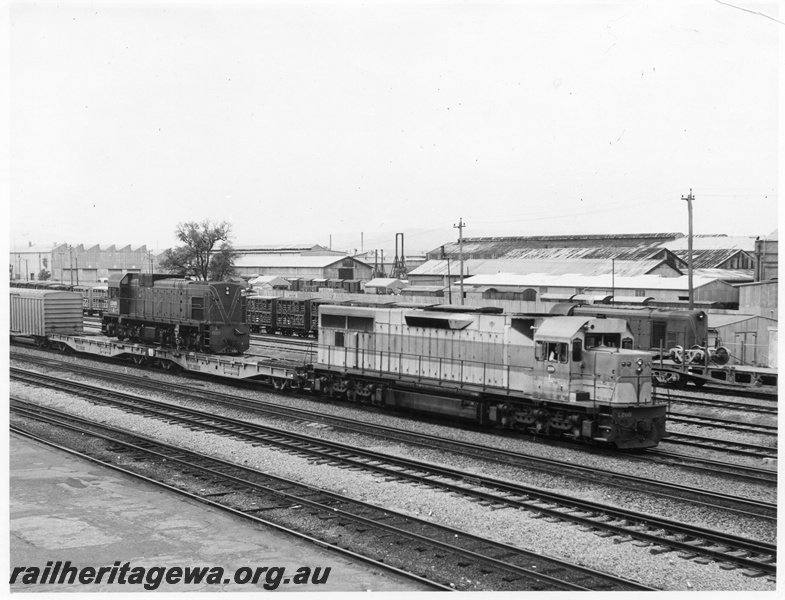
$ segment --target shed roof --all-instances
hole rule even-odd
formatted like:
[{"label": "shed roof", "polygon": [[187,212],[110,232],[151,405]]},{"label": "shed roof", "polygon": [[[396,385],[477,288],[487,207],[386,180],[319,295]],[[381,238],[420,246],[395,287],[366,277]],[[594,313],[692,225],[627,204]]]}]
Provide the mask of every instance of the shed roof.
[{"label": "shed roof", "polygon": [[659,260],[671,258],[674,262],[682,262],[670,250],[654,245],[645,245],[634,247],[616,247],[612,246],[552,248],[513,248],[497,258],[516,259],[604,259],[609,261],[613,259],[618,261],[625,260]]},{"label": "shed roof", "polygon": [[248,281],[249,284],[253,286],[262,286],[266,285],[273,286],[284,286],[289,287],[290,283],[287,279],[278,276],[272,275],[262,275]]},{"label": "shed roof", "polygon": [[735,283],[744,283],[754,281],[754,269],[732,269],[710,268],[694,268],[693,273],[695,276],[712,278]]},{"label": "shed roof", "polygon": [[[664,265],[677,277],[682,272],[667,266],[664,260],[622,260],[614,262],[602,259],[561,259],[547,260],[539,259],[505,259],[469,259],[464,261],[464,272],[473,275],[486,275],[502,273],[513,273],[521,275],[536,273],[555,275],[573,274],[577,275],[594,276],[614,273],[618,276],[634,276],[646,274]],[[455,260],[430,260],[409,272],[409,277],[424,276],[446,276],[457,277],[461,271]]]},{"label": "shed roof", "polygon": [[383,288],[399,288],[406,287],[407,284],[401,280],[396,278],[375,278],[366,283],[365,286],[366,288],[370,287]]},{"label": "shed roof", "polygon": [[[703,235],[693,235],[693,250],[744,250],[750,252],[754,251],[756,238],[752,236]],[[662,243],[661,247],[669,249],[675,252],[681,250],[688,250],[689,237],[683,237]]]},{"label": "shed roof", "polygon": [[[510,286],[577,287],[593,289],[614,287],[618,289],[673,290],[688,291],[688,277],[659,277],[655,275],[641,275],[634,277],[614,277],[610,274],[595,276],[568,274],[556,276],[539,273],[523,275],[504,273],[491,275],[478,275],[466,278],[463,284],[475,286]],[[730,285],[716,279],[693,277],[693,284],[695,289],[711,284]]]},{"label": "shed roof", "polygon": [[[729,260],[738,254],[745,254],[751,258],[751,257],[745,250],[734,248],[728,249],[693,249],[693,268],[717,268],[722,264]],[[689,250],[676,249],[672,252],[686,263],[689,258]]]},{"label": "shed roof", "polygon": [[263,268],[267,267],[272,268],[326,268],[348,259],[357,262],[364,266],[370,266],[365,263],[353,257],[330,255],[307,255],[285,254],[281,255],[259,254],[245,254],[238,257],[235,261],[235,266],[240,267]]},{"label": "shed roof", "polygon": [[247,252],[257,252],[261,253],[268,252],[304,252],[328,250],[325,248],[317,244],[286,244],[266,245],[255,244],[251,245],[234,246],[235,250],[242,253]]},{"label": "shed roof", "polygon": [[[577,243],[595,242],[594,246],[628,246],[635,247],[645,243],[656,241],[667,241],[682,237],[682,233],[635,233],[631,234],[586,234],[535,236],[471,237],[463,238],[463,250],[468,253],[475,252],[493,252],[499,254],[514,248],[540,247],[544,244],[554,247],[565,247],[572,246]],[[445,245],[445,252],[456,252],[459,244],[455,241]],[[437,253],[441,250],[437,248],[429,254]]]}]

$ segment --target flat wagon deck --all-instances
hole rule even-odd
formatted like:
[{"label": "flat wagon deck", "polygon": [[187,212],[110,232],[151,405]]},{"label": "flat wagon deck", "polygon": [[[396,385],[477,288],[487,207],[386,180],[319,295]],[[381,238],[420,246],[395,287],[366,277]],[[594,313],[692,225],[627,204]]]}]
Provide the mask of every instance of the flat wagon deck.
[{"label": "flat wagon deck", "polygon": [[48,345],[64,351],[70,349],[78,353],[111,358],[130,358],[137,364],[158,364],[165,369],[175,368],[207,375],[219,376],[223,378],[264,381],[279,389],[298,386],[305,376],[305,369],[302,365],[289,360],[267,359],[260,360],[259,357],[214,355],[119,341],[97,334],[66,334],[52,333],[47,336]]}]

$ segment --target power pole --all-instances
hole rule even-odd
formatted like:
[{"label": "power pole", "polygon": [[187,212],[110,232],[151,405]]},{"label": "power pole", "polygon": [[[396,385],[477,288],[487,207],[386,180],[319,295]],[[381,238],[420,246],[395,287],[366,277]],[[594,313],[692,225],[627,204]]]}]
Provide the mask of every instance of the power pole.
[{"label": "power pole", "polygon": [[614,303],[615,293],[615,258],[616,257],[612,258],[612,294],[611,303]]},{"label": "power pole", "polygon": [[693,271],[693,212],[692,203],[694,199],[691,188],[689,195],[685,198],[683,195],[681,199],[687,201],[688,205],[688,216],[689,220],[688,229],[688,307],[691,311],[694,307]]},{"label": "power pole", "polygon": [[466,225],[462,222],[462,218],[459,218],[459,224],[452,227],[459,229],[459,247],[460,269],[460,292],[461,300],[460,304],[464,306],[464,271],[463,248],[463,243],[462,230]]}]

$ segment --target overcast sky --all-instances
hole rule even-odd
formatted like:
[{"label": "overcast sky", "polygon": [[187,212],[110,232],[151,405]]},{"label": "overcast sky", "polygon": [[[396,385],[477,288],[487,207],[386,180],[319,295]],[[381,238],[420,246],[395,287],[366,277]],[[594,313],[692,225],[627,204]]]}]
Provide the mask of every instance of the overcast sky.
[{"label": "overcast sky", "polygon": [[201,3],[17,3],[10,6],[10,244],[99,243],[163,248],[177,243],[173,232],[180,221],[230,221],[235,244],[316,243],[342,250],[394,248],[396,231],[404,233],[409,255],[457,239],[459,218],[465,222],[464,236],[687,232],[687,203],[680,198],[694,190],[695,232],[766,236],[777,227],[779,114],[778,34],[784,29],[775,4],[651,2],[522,2],[488,3]]}]

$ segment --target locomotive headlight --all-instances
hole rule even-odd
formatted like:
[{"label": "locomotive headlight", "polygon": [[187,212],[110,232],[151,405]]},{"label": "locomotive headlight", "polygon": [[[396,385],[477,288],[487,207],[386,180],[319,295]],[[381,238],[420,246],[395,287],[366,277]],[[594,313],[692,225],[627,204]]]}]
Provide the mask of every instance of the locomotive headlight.
[{"label": "locomotive headlight", "polygon": [[230,294],[230,291],[228,286],[226,286],[225,289],[225,294],[228,295]]},{"label": "locomotive headlight", "polygon": [[643,360],[639,358],[636,363],[640,369],[641,366],[642,368],[643,362]]}]

